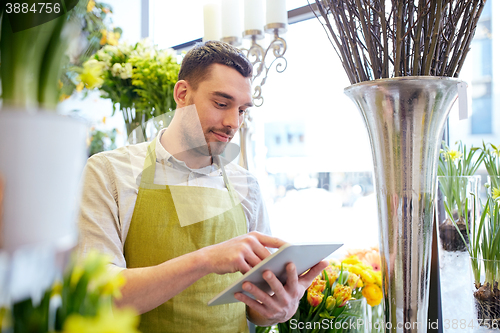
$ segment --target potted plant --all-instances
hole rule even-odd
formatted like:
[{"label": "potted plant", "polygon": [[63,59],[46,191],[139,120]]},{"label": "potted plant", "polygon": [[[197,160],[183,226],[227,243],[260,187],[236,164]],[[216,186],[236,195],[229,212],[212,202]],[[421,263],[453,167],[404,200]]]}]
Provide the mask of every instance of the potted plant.
[{"label": "potted plant", "polygon": [[[176,106],[173,96],[173,89],[176,82],[180,68],[176,56],[172,50],[159,50],[156,45],[152,45],[149,40],[145,39],[133,45],[125,43],[120,43],[116,46],[108,45],[96,53],[92,58],[85,62],[80,70],[79,80],[90,90],[99,88],[103,98],[109,98],[113,103],[113,113],[120,109],[123,115],[130,143],[134,143],[152,139],[156,135],[156,131],[160,128],[168,125]],[[147,124],[149,120],[153,121],[152,133],[148,132]]]},{"label": "potted plant", "polygon": [[[465,251],[468,243],[465,221],[465,215],[468,214],[469,221],[473,217],[469,214],[476,214],[480,212],[476,211],[472,211],[472,200],[478,197],[478,193],[480,177],[474,175],[484,159],[484,155],[480,154],[479,158],[473,158],[478,149],[472,147],[469,151],[463,143],[459,141],[457,150],[452,150],[443,142],[443,148],[440,152],[438,166],[438,178],[439,188],[443,195],[443,203],[445,214],[444,218],[438,210],[438,228],[441,247],[447,251]],[[458,234],[456,226],[465,239],[467,243],[463,244],[462,237]],[[469,207],[468,211],[465,210],[465,202],[468,197]]]}]

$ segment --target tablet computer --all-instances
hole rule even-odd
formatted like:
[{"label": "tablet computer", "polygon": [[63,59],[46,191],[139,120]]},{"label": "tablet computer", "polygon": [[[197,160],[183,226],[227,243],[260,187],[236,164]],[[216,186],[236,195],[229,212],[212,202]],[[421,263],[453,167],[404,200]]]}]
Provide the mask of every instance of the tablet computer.
[{"label": "tablet computer", "polygon": [[286,265],[291,262],[295,264],[298,274],[302,274],[328,256],[344,244],[333,243],[323,244],[292,244],[288,243],[278,248],[280,249],[263,260],[230,286],[208,302],[209,306],[238,302],[234,297],[235,292],[241,292],[250,297],[255,298],[253,296],[242,289],[242,284],[247,281],[253,284],[269,294],[272,294],[272,290],[262,276],[265,270],[271,270],[281,282],[285,283],[287,279]]}]

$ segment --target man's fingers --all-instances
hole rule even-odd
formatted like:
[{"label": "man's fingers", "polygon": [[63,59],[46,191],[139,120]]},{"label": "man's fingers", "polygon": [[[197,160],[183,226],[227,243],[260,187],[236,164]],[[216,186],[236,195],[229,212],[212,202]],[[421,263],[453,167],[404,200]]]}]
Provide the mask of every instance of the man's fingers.
[{"label": "man's fingers", "polygon": [[[252,268],[259,264],[262,260],[259,256],[252,252],[248,254],[247,255],[245,258],[246,262],[250,265],[248,266],[252,267]],[[267,251],[265,248],[263,249]]]},{"label": "man's fingers", "polygon": [[311,284],[315,277],[319,275],[329,264],[327,261],[321,261],[310,269],[308,272],[300,277],[300,283],[306,287],[306,288]]},{"label": "man's fingers", "polygon": [[296,267],[293,263],[289,263],[286,267],[287,273],[287,280],[285,286],[288,290],[295,290],[298,286],[298,276],[297,272]]},{"label": "man's fingers", "polygon": [[249,307],[261,314],[266,310],[264,305],[260,303],[246,295],[242,293],[235,293],[234,296],[237,300],[242,302],[244,303]]},{"label": "man's fingers", "polygon": [[250,233],[257,238],[260,243],[266,247],[274,248],[278,248],[285,244],[286,244],[286,242],[278,238],[269,236],[261,233],[255,232]]},{"label": "man's fingers", "polygon": [[278,298],[282,298],[284,297],[286,292],[284,289],[283,285],[274,274],[270,271],[264,271],[263,276],[264,280],[268,283],[271,288],[271,289]]}]

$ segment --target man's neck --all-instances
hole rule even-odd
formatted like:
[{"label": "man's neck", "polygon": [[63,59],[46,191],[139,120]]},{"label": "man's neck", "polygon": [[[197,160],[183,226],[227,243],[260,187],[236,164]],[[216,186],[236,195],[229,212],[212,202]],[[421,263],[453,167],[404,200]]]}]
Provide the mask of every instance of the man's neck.
[{"label": "man's neck", "polygon": [[199,169],[207,166],[212,164],[213,160],[212,156],[200,154],[194,149],[190,149],[185,147],[179,142],[178,138],[179,136],[175,134],[175,130],[172,128],[167,128],[163,133],[160,139],[160,142],[164,149],[177,159],[184,162],[190,169]]}]

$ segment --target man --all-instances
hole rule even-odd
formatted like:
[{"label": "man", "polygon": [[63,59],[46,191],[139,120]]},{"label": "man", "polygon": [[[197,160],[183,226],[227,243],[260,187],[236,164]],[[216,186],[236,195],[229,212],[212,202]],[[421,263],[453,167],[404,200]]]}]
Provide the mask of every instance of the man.
[{"label": "man", "polygon": [[207,302],[239,277],[236,272],[245,273],[270,254],[266,247],[277,248],[284,244],[282,240],[265,235],[270,230],[256,179],[244,170],[218,157],[236,133],[242,122],[246,111],[251,105],[251,80],[252,66],[239,50],[227,44],[212,41],[194,47],[184,58],[174,92],[177,108],[171,123],[153,142],[130,146],[99,154],[89,159],[86,169],[80,225],[82,237],[80,249],[83,253],[93,246],[114,256],[113,265],[122,270],[127,281],[117,305],[133,305],[142,315],[140,329],[144,332],[247,332],[246,318],[259,325],[265,326],[288,320],[295,312],[305,289],[327,264],[322,262],[298,279],[294,264],[287,265],[289,277],[284,286],[271,272],[265,272],[263,276],[275,293],[271,296],[247,282],[243,288],[256,297],[256,301],[240,293],[234,295],[241,302],[208,308]]}]

